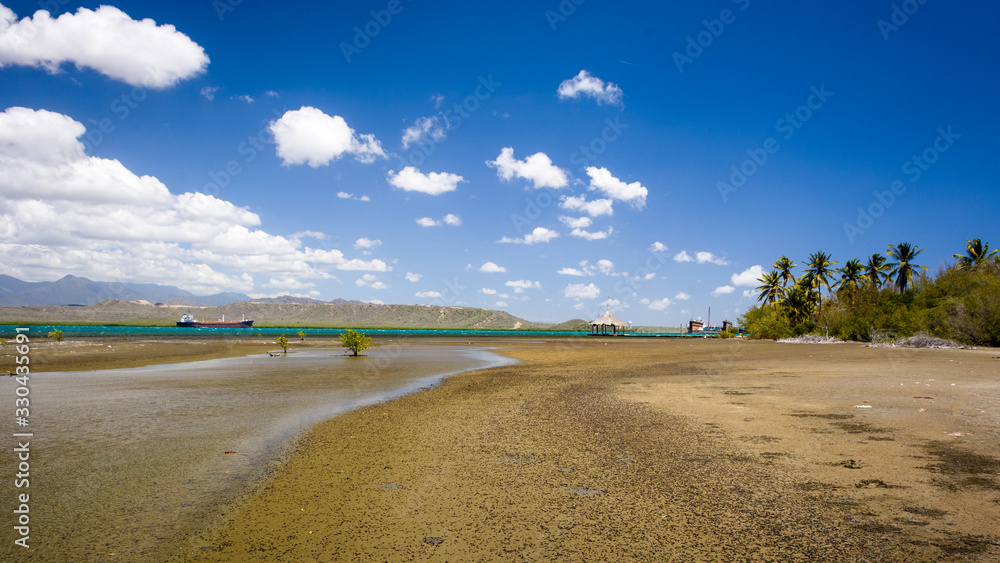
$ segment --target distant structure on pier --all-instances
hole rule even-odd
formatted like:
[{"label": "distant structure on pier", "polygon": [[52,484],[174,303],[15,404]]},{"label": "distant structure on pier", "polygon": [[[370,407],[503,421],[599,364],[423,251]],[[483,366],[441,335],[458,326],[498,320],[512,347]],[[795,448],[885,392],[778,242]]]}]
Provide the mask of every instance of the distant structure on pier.
[{"label": "distant structure on pier", "polygon": [[689,333],[702,332],[704,327],[703,321],[699,320],[690,320],[688,330]]},{"label": "distant structure on pier", "polygon": [[599,318],[590,322],[591,335],[607,335],[609,327],[614,335],[625,332],[629,328],[628,324],[614,316],[608,308],[606,313]]}]

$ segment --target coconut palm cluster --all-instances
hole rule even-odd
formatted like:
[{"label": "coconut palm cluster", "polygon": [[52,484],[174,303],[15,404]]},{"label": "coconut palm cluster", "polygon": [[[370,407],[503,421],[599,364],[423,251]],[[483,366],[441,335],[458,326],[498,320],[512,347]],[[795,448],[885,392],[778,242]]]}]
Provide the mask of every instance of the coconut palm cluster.
[{"label": "coconut palm cluster", "polygon": [[925,250],[906,242],[888,246],[884,254],[877,253],[862,259],[854,258],[841,265],[825,252],[813,252],[802,265],[802,274],[795,276],[796,262],[783,255],[759,278],[758,295],[759,306],[752,308],[741,319],[741,325],[753,335],[769,338],[777,338],[817,332],[834,333],[840,338],[868,341],[879,334],[903,334],[912,331],[937,331],[942,336],[983,344],[997,341],[1000,324],[1000,249],[990,250],[989,245],[978,238],[967,240],[965,252],[954,254],[955,264],[943,267],[934,280],[927,275],[928,268],[916,262]]}]

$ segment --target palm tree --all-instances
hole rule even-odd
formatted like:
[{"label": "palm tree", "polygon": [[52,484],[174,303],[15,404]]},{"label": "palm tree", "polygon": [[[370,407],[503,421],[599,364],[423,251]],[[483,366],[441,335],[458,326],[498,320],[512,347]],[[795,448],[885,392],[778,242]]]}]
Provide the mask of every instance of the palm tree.
[{"label": "palm tree", "polygon": [[757,299],[759,301],[763,300],[765,304],[771,304],[778,300],[784,293],[784,288],[782,285],[780,273],[776,270],[771,270],[758,279],[762,285],[755,288],[760,292]]},{"label": "palm tree", "polygon": [[1000,249],[994,249],[991,253],[989,250],[989,242],[983,244],[979,238],[975,238],[971,240],[967,240],[966,254],[954,254],[953,257],[957,258],[959,268],[964,269],[969,269],[980,266],[986,263],[991,257],[998,258],[996,255],[1000,253]]},{"label": "palm tree", "polygon": [[884,282],[890,278],[890,274],[886,265],[886,260],[884,256],[876,253],[870,256],[865,267],[865,276],[870,283],[877,289],[881,289]]},{"label": "palm tree", "polygon": [[865,266],[857,259],[853,259],[845,263],[845,266],[837,270],[842,275],[838,283],[840,290],[857,290],[865,277]]},{"label": "palm tree", "polygon": [[810,275],[806,274],[799,279],[790,290],[787,291],[781,305],[790,321],[792,325],[796,325],[811,317],[815,309],[817,301],[817,293],[813,290],[814,284],[814,280]]},{"label": "palm tree", "polygon": [[838,262],[832,261],[827,253],[821,251],[811,254],[809,257],[808,268],[806,272],[813,280],[815,286],[819,291],[819,296],[820,308],[822,301],[822,286],[825,285],[830,292],[832,289],[830,282],[835,271],[834,267]]},{"label": "palm tree", "polygon": [[914,272],[917,269],[929,270],[927,267],[914,264],[913,262],[914,258],[925,250],[911,245],[907,242],[902,242],[895,246],[891,245],[886,245],[890,248],[885,252],[897,261],[885,264],[891,269],[891,279],[893,279],[896,287],[900,293],[904,292],[911,284]]},{"label": "palm tree", "polygon": [[783,255],[774,263],[774,268],[778,271],[783,287],[787,287],[788,283],[796,281],[792,273],[792,269],[797,265],[792,260]]},{"label": "palm tree", "polygon": [[844,267],[837,270],[841,275],[838,285],[839,286],[838,293],[843,292],[847,293],[849,302],[853,305],[854,293],[859,289],[865,278],[865,266],[857,259],[853,259],[845,263]]}]

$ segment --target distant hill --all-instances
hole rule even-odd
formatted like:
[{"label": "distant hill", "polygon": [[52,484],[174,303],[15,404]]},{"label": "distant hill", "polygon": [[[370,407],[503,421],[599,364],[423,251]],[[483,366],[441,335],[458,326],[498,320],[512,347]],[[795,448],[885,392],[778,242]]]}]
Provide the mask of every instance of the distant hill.
[{"label": "distant hill", "polygon": [[280,303],[255,301],[244,301],[217,307],[193,307],[188,308],[111,299],[87,306],[47,306],[0,307],[0,316],[5,322],[33,324],[52,323],[83,324],[135,324],[172,326],[179,318],[181,312],[189,312],[200,320],[216,320],[224,316],[228,319],[253,318],[256,326],[304,327],[399,328],[533,329],[550,329],[552,325],[544,325],[530,322],[502,311],[469,307],[371,304],[356,302],[334,303],[321,302],[309,303]]},{"label": "distant hill", "polygon": [[175,287],[152,284],[123,283],[115,282],[96,282],[85,278],[69,275],[52,282],[26,282],[10,276],[0,275],[0,306],[90,305],[110,299],[126,301],[144,300],[153,303],[163,303],[173,300],[182,300],[181,304],[202,304],[212,306],[220,306],[251,299],[247,295],[239,293],[222,293],[204,296],[198,296],[192,293]]}]

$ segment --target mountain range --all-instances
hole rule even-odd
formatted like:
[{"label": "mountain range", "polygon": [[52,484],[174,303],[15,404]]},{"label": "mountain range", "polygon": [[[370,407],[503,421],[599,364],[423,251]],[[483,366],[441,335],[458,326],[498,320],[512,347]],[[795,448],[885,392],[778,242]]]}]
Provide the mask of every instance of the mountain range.
[{"label": "mountain range", "polygon": [[228,292],[202,296],[174,287],[154,284],[123,283],[117,282],[97,282],[85,278],[69,275],[53,282],[28,282],[6,275],[0,275],[0,306],[86,305],[90,305],[109,299],[128,301],[140,300],[171,305],[210,306],[219,306],[252,299],[245,294]]}]

